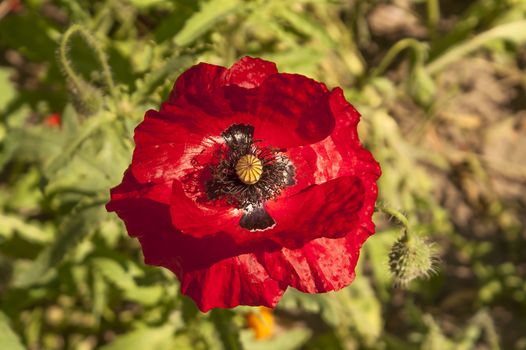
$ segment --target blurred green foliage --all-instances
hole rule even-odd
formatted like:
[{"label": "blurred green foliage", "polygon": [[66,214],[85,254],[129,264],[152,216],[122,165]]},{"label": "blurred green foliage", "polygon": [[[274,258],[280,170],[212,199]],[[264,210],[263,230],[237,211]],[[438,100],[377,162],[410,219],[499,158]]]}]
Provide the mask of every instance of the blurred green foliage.
[{"label": "blurred green foliage", "polygon": [[[0,349],[310,349],[526,349],[525,168],[524,152],[526,79],[522,70],[526,65],[526,0],[476,0],[459,2],[431,0],[289,0],[173,0],[27,1],[16,7],[16,1],[5,0],[0,3],[0,265]],[[411,283],[407,290],[393,288],[387,262],[390,248],[402,233],[385,215],[377,214],[378,233],[365,244],[355,283],[340,292],[309,296],[289,289],[274,314],[279,326],[269,340],[256,340],[244,317],[253,309],[246,307],[200,314],[190,300],[180,295],[175,277],[163,269],[144,266],[137,242],[127,237],[121,221],[104,211],[110,188],[118,183],[131,158],[133,130],[147,109],[156,108],[165,97],[179,73],[199,60],[228,66],[245,54],[276,61],[281,71],[301,73],[325,82],[330,87],[341,86],[363,115],[360,133],[381,164],[380,202],[405,212],[411,230],[435,242],[441,257],[439,272],[430,279]],[[54,112],[61,115],[61,126],[48,125],[45,118]]]}]

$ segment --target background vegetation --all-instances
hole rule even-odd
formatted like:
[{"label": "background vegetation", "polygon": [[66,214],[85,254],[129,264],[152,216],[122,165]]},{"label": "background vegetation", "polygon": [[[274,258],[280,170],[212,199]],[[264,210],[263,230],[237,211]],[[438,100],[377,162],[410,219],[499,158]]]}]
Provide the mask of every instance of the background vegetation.
[{"label": "background vegetation", "polygon": [[[169,0],[27,0],[2,0],[0,10],[0,349],[277,349],[526,349],[526,74],[526,0],[369,0]],[[119,219],[104,210],[109,188],[119,183],[132,155],[132,131],[148,108],[156,108],[165,97],[179,73],[199,60],[228,66],[245,54],[276,61],[281,71],[298,72],[325,82],[329,87],[340,86],[363,115],[360,132],[365,143],[381,163],[380,202],[406,213],[411,230],[433,242],[441,261],[432,279],[412,281],[406,289],[394,288],[387,264],[390,247],[400,235],[400,228],[383,213],[375,216],[379,232],[365,244],[354,284],[340,292],[311,296],[289,290],[274,312],[245,307],[201,315],[190,300],[180,295],[175,277],[163,269],[144,266],[138,244],[127,236]]]}]

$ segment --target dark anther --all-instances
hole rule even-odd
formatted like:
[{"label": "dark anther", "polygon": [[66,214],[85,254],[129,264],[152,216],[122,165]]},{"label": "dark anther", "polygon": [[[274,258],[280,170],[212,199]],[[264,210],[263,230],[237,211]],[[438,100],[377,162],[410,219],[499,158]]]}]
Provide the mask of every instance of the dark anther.
[{"label": "dark anther", "polygon": [[225,142],[228,147],[233,150],[247,151],[247,155],[249,149],[253,142],[254,127],[249,125],[241,124],[234,124],[224,131],[221,135]]},{"label": "dark anther", "polygon": [[264,208],[260,206],[256,207],[250,207],[245,210],[245,212],[240,220],[240,226],[246,229],[254,231],[257,230],[264,230],[269,228],[275,225],[275,222],[272,218]]}]

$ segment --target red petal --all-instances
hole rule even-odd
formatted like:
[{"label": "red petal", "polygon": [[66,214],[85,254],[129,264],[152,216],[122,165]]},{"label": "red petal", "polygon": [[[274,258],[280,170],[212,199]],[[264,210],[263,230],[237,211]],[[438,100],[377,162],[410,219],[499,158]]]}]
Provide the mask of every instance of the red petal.
[{"label": "red petal", "polygon": [[341,177],[323,184],[312,186],[296,195],[267,203],[267,210],[276,222],[275,226],[270,230],[251,232],[239,227],[239,221],[243,212],[239,210],[201,203],[197,203],[186,195],[182,186],[178,181],[174,181],[171,209],[172,221],[175,227],[185,234],[198,238],[215,236],[230,239],[238,245],[247,245],[267,240],[273,241],[285,246],[296,247],[303,245],[306,241],[325,236],[332,237],[342,236],[350,230],[360,226],[359,215],[362,210],[364,198],[364,189],[359,179],[351,177]]},{"label": "red petal", "polygon": [[303,247],[296,249],[283,248],[278,251],[258,254],[259,259],[272,277],[304,292],[311,293],[317,293],[338,290],[350,284],[355,276],[355,267],[359,258],[360,248],[371,232],[359,228],[341,238],[320,238],[306,243]]},{"label": "red petal", "polygon": [[186,237],[175,230],[170,224],[168,208],[152,201],[142,199],[138,200],[121,202],[118,206],[117,212],[126,224],[127,229],[130,235],[139,237],[146,263],[151,265],[162,266],[169,269],[177,275],[181,282],[182,292],[192,298],[203,312],[216,307],[233,307],[239,305],[262,305],[274,307],[286,288],[286,284],[281,284],[271,278],[252,253],[246,254],[240,254],[234,251],[234,256],[215,262],[211,262],[211,256],[217,255],[219,249],[229,250],[228,246],[222,245],[220,241],[208,243]]},{"label": "red petal", "polygon": [[[107,206],[108,211],[115,211],[124,222],[130,236],[139,238],[145,258],[145,263],[168,268],[180,277],[182,292],[193,298],[203,312],[215,307],[233,307],[239,305],[265,305],[271,307],[276,304],[286,288],[271,278],[252,253],[245,253],[238,247],[227,241],[204,239],[199,240],[182,234],[171,225],[169,207],[163,203],[166,199],[165,184],[144,185],[137,182],[127,170],[122,184],[112,190],[112,199]],[[245,249],[256,252],[266,248],[261,246]]]},{"label": "red petal", "polygon": [[239,220],[242,214],[241,210],[230,207],[218,206],[214,206],[213,202],[198,203],[194,199],[187,196],[180,181],[174,181],[170,211],[173,225],[183,233],[198,238],[213,236],[220,236],[229,238],[237,244],[246,243],[257,237],[246,230],[242,229],[239,225]]},{"label": "red petal", "polygon": [[[115,211],[125,223],[130,236],[139,238],[143,246],[144,255],[148,264],[159,265],[167,267],[172,266],[170,261],[176,256],[182,268],[193,269],[206,267],[222,259],[246,252],[233,244],[231,240],[221,240],[216,238],[208,239],[196,239],[188,235],[183,234],[173,227],[170,216],[169,203],[171,196],[171,183],[149,184],[143,184],[138,182],[129,170],[124,175],[123,183],[111,190],[111,201],[106,205],[107,211]],[[204,254],[194,254],[193,249],[198,250]]]},{"label": "red petal", "polygon": [[[186,170],[191,169],[191,158],[216,142],[221,142],[220,134],[232,124],[241,123],[250,124],[255,127],[255,138],[271,146],[282,148],[306,145],[323,140],[333,131],[334,124],[328,92],[324,85],[300,75],[288,74],[275,74],[275,66],[268,62],[256,59],[244,58],[228,71],[222,67],[206,64],[199,64],[189,69],[179,77],[168,102],[164,104],[159,112],[151,110],[146,113],[145,119],[137,128],[135,134],[136,147],[132,163],[133,174],[141,182],[163,182],[184,176]],[[253,75],[248,75],[246,69],[252,66],[258,69]],[[259,87],[251,89],[240,87],[251,84],[255,86],[260,83]],[[224,86],[233,82],[240,85]]]},{"label": "red petal", "polygon": [[223,75],[227,68],[205,63],[200,63],[191,67],[179,76],[167,102],[173,102],[180,96],[185,96],[190,100],[194,100],[198,103],[200,99],[211,99],[213,94],[218,87],[222,85],[223,81]]},{"label": "red petal", "polygon": [[288,189],[286,195],[290,195],[297,192],[310,185],[322,183],[341,176],[356,176],[361,178],[366,188],[373,186],[381,173],[379,165],[368,150],[363,147],[358,137],[357,126],[360,119],[360,115],[353,106],[346,101],[343,92],[339,87],[331,92],[329,100],[331,111],[336,121],[335,127],[330,136],[320,142],[305,146],[289,149],[286,154],[295,166],[297,185]]},{"label": "red petal", "polygon": [[111,195],[111,201],[106,206],[107,211],[115,211],[119,201],[130,199],[142,199],[140,198],[149,199],[161,203],[166,204],[170,202],[171,187],[171,183],[151,184],[141,184],[137,182],[129,168],[125,173],[121,184],[111,189],[110,193]]},{"label": "red petal", "polygon": [[[337,173],[338,176],[345,176],[350,175],[359,177],[362,181],[365,189],[365,195],[363,207],[360,213],[360,221],[363,227],[369,231],[374,233],[374,224],[372,221],[372,216],[374,212],[374,208],[378,193],[377,185],[377,181],[381,174],[381,170],[379,165],[370,152],[361,145],[358,135],[357,128],[360,115],[353,106],[346,101],[343,92],[340,88],[336,88],[332,92],[330,101],[331,109],[336,117],[338,126],[331,135],[330,140],[333,142],[324,146],[332,152],[339,154],[341,159]],[[321,177],[331,178],[332,174],[328,173],[324,173]]]},{"label": "red petal", "polygon": [[288,247],[298,247],[310,240],[322,237],[341,237],[351,230],[360,226],[360,214],[363,209],[365,194],[365,190],[360,179],[355,177],[349,177],[343,176],[318,185],[314,185],[292,196],[267,203],[268,212],[276,222],[271,238],[282,245]]},{"label": "red petal", "polygon": [[204,270],[197,270],[181,274],[181,287],[183,294],[190,296],[197,304],[200,310],[204,312],[216,307],[229,308],[241,305],[261,306],[274,307],[277,303],[286,289],[286,285],[280,285],[276,280],[272,279],[253,253],[236,256],[223,260]]},{"label": "red petal", "polygon": [[355,225],[345,237],[333,239],[324,237],[310,241],[301,248],[297,249],[284,248],[276,252],[266,252],[259,256],[272,277],[284,282],[304,292],[316,293],[339,289],[351,283],[354,276],[354,270],[361,246],[368,236],[374,233],[374,224],[371,219],[377,195],[376,179],[381,175],[379,166],[370,153],[361,144],[358,138],[357,129],[360,115],[344,98],[342,90],[338,88],[331,92],[330,105],[336,120],[336,126],[330,136],[319,143],[289,150],[287,154],[295,165],[297,185],[287,190],[288,195],[295,193],[312,184],[321,183],[345,176],[359,177],[364,187],[364,195]]},{"label": "red petal", "polygon": [[[160,112],[151,110],[146,113],[144,121],[136,128],[134,138],[136,146],[133,156],[131,168],[134,175],[139,182],[165,182],[185,176],[190,171],[195,170],[196,163],[203,164],[208,163],[214,149],[220,139],[203,136],[207,132],[200,128],[204,125],[196,122],[200,116],[197,110],[192,117],[185,115],[189,112],[173,106],[167,106]],[[207,116],[202,116],[205,121]]]},{"label": "red petal", "polygon": [[256,58],[246,56],[237,61],[232,67],[223,73],[223,76],[225,85],[236,85],[248,89],[254,88],[261,85],[270,75],[278,73],[275,63]]},{"label": "red petal", "polygon": [[[329,103],[329,94],[325,85],[301,75],[294,74],[278,73],[274,64],[263,60],[244,57],[227,71],[222,67],[206,64],[200,64],[191,68],[180,76],[167,104],[177,105],[183,108],[188,106],[198,107],[209,116],[214,116],[221,119],[222,131],[235,123],[252,124],[255,128],[255,138],[275,147],[283,148],[311,144],[322,140],[329,135],[334,127],[334,122]],[[211,121],[202,120],[197,122],[205,124]]]},{"label": "red petal", "polygon": [[[325,179],[329,179],[337,173],[337,176],[348,175],[356,175],[370,180],[375,182],[381,173],[380,167],[369,151],[362,146],[358,136],[357,127],[360,119],[360,115],[354,107],[346,101],[343,92],[341,88],[335,88],[331,93],[330,102],[331,110],[335,117],[337,126],[325,144],[319,146],[325,148],[328,152],[328,156],[324,157],[325,161],[336,161],[336,158],[330,158],[335,152],[340,155],[335,157],[340,159],[337,166],[328,167],[329,171],[319,174],[320,178]],[[336,173],[335,169],[338,169]]]},{"label": "red petal", "polygon": [[280,148],[296,147],[321,141],[331,133],[334,127],[334,119],[330,110],[327,90],[324,84],[320,83],[301,75],[280,73],[272,75],[265,80],[260,89],[257,99],[257,104],[252,112],[255,118],[255,139],[264,140],[267,144]]}]

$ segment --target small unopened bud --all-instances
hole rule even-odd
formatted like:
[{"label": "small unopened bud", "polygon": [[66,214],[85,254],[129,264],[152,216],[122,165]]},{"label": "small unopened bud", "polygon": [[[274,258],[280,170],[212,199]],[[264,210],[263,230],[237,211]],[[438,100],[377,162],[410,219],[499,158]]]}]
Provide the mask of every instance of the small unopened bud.
[{"label": "small unopened bud", "polygon": [[427,277],[436,272],[435,264],[437,259],[433,246],[420,237],[406,233],[394,243],[389,254],[389,266],[394,279],[395,285],[406,286],[411,281],[417,278]]},{"label": "small unopened bud", "polygon": [[102,106],[103,97],[101,92],[96,88],[90,84],[84,81],[80,81],[80,86],[72,88],[72,96],[75,108],[79,113],[87,116],[95,114],[99,111]]},{"label": "small unopened bud", "polygon": [[408,81],[409,85],[409,91],[410,95],[414,98],[415,102],[424,107],[428,107],[434,102],[436,93],[436,88],[435,83],[428,73],[426,71],[422,65],[417,65],[412,71]]}]

